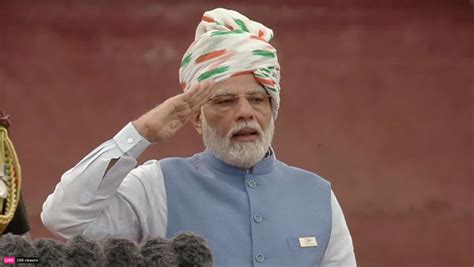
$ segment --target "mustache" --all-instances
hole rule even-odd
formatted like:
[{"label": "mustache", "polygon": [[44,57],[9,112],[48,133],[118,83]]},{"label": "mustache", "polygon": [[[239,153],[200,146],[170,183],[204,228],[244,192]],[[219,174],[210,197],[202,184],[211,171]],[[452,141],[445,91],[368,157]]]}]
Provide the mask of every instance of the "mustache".
[{"label": "mustache", "polygon": [[231,138],[234,134],[241,130],[246,128],[247,129],[255,130],[258,134],[259,137],[263,136],[263,131],[259,124],[255,121],[247,121],[249,122],[244,122],[240,123],[232,128],[227,135],[227,138]]}]

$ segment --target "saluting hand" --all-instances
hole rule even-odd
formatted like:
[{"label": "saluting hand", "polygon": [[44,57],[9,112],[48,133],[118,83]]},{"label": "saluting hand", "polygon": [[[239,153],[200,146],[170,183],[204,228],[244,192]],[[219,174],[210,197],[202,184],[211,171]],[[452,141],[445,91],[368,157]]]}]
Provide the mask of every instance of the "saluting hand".
[{"label": "saluting hand", "polygon": [[143,115],[132,123],[139,133],[149,141],[153,143],[165,141],[167,139],[175,135],[178,130],[190,119],[192,114],[199,111],[202,105],[206,103],[213,93],[212,89],[214,82],[210,80],[205,80],[207,81],[192,85],[184,92],[170,98]]}]

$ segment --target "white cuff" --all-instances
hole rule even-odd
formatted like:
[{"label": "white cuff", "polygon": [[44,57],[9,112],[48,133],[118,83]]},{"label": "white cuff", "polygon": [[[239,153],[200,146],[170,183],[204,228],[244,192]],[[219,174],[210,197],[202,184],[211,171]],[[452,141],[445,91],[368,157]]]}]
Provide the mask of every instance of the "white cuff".
[{"label": "white cuff", "polygon": [[152,144],[148,140],[139,134],[139,133],[132,124],[130,121],[128,124],[115,135],[113,139],[116,143],[118,147],[122,150],[122,152],[136,159],[143,153],[145,149],[149,147]]}]

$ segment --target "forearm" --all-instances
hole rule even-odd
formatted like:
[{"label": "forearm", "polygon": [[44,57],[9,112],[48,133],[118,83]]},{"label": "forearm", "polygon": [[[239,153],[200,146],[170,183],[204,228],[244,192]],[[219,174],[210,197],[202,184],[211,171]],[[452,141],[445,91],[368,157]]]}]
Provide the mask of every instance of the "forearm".
[{"label": "forearm", "polygon": [[[162,142],[175,135],[178,130],[190,119],[192,114],[199,112],[201,107],[209,98],[214,91],[206,89],[213,86],[213,81],[206,81],[201,83],[193,84],[183,93],[168,99],[142,116],[134,122],[135,126],[130,123],[119,132],[113,139],[108,141],[88,155],[76,166],[64,174],[54,192],[49,196],[44,204],[41,218],[46,227],[58,234],[65,237],[88,230],[92,234],[100,228],[90,224],[97,220],[97,226],[101,220],[108,221],[105,225],[112,225],[115,220],[121,222],[112,231],[125,228],[135,224],[138,216],[135,211],[145,200],[141,201],[139,197],[144,197],[146,189],[141,184],[137,184],[137,179],[130,178],[132,182],[130,186],[138,190],[124,190],[122,194],[116,193],[119,186],[136,164],[136,158],[152,143]],[[129,199],[135,199],[135,203],[127,203],[125,195],[135,195]],[[122,205],[126,210],[126,218],[123,217]],[[162,225],[167,224],[164,220]],[[129,235],[134,236],[135,232]]]},{"label": "forearm", "polygon": [[[149,144],[139,144],[140,136],[133,136],[133,130],[128,125],[123,130],[112,139],[108,141],[93,151],[87,156],[76,166],[64,174],[53,192],[44,203],[41,218],[46,227],[53,232],[66,238],[74,234],[80,233],[104,211],[111,201],[124,201],[116,196],[116,192],[123,180],[127,175],[136,165],[136,159]],[[112,161],[116,163],[111,167]],[[136,142],[127,142],[131,140]]]},{"label": "forearm", "polygon": [[70,236],[81,232],[106,208],[108,200],[114,194],[121,182],[130,170],[135,166],[136,160],[121,156],[119,161],[106,175],[105,171],[111,159],[109,153],[104,153],[107,155],[101,155],[87,166],[83,171],[77,166],[64,174],[53,192],[44,203],[41,218],[45,226],[51,231],[66,238]]}]

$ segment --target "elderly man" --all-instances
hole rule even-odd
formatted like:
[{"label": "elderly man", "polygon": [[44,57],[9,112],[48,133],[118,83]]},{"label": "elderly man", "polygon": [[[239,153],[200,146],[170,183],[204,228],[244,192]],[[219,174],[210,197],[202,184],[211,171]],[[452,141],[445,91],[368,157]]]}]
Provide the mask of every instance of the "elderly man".
[{"label": "elderly man", "polygon": [[[217,266],[356,266],[351,238],[341,209],[331,189],[330,183],[313,173],[287,165],[277,160],[271,145],[275,122],[279,107],[279,67],[275,49],[268,43],[274,34],[270,29],[234,11],[219,8],[205,13],[196,31],[195,40],[184,55],[180,70],[180,80],[185,92],[169,99],[123,128],[117,135],[94,150],[73,168],[65,173],[56,188],[43,205],[42,220],[50,230],[66,239],[79,232],[91,237],[119,236],[138,241],[154,236],[171,237],[181,231],[191,231],[207,238]],[[150,144],[164,142],[178,131],[189,120],[203,139],[207,150],[187,158],[169,158],[149,161],[136,168],[136,160]]]}]

